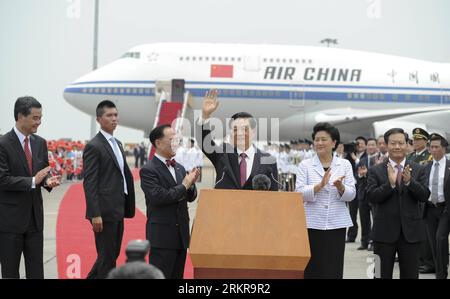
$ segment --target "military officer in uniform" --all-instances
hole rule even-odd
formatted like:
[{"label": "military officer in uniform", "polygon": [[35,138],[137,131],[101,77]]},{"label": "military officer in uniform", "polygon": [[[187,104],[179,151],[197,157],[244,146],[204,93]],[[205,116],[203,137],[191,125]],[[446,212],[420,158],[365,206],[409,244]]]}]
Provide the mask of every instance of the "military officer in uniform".
[{"label": "military officer in uniform", "polygon": [[413,139],[414,152],[410,154],[407,158],[409,160],[422,165],[425,165],[432,161],[433,159],[427,147],[429,138],[429,133],[421,128],[415,128],[412,135]]},{"label": "military officer in uniform", "polygon": [[[433,158],[429,151],[427,147],[429,138],[430,137],[428,132],[421,128],[415,128],[412,133],[413,139],[413,143],[414,151],[408,156],[408,160],[423,165],[427,165],[431,161],[433,161]],[[420,243],[420,249],[419,272],[422,273],[435,273],[435,266],[430,245],[427,239],[426,241]],[[422,209],[426,208],[422,204]]]}]

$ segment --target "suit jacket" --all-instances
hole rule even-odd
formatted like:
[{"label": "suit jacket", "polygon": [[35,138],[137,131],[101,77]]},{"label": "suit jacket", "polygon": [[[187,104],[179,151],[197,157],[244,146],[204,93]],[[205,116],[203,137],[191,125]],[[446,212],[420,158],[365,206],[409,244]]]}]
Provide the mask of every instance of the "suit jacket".
[{"label": "suit jacket", "polygon": [[124,160],[124,170],[125,178],[127,183],[128,195],[125,194],[123,188],[123,177],[116,157],[113,150],[103,134],[99,132],[86,146],[83,155],[83,172],[84,178],[83,185],[85,193],[86,203],[86,219],[91,220],[92,218],[101,216],[104,222],[112,222],[121,221],[125,218],[132,218],[135,214],[135,195],[133,178],[130,170],[127,164],[123,149],[122,144],[116,139]]},{"label": "suit jacket", "polygon": [[[366,201],[367,199],[366,195],[367,187],[367,174],[363,177],[359,177],[358,172],[356,172],[356,180],[358,188],[357,191],[357,197],[356,195],[357,200],[362,201]],[[369,158],[366,154],[361,160],[360,158],[360,162],[358,166],[359,167],[365,166],[369,169],[375,165],[375,160],[376,156],[371,158],[370,161],[370,165],[368,162]]]},{"label": "suit jacket", "polygon": [[[449,179],[450,171],[450,160],[446,159],[445,171],[444,176],[444,195],[446,206],[447,204],[447,210],[449,206],[450,208],[450,183]],[[431,171],[434,161],[429,162],[425,167],[425,172],[427,180],[427,186],[429,186],[429,181],[431,173]],[[424,218],[426,215],[427,205],[425,205],[424,210]]]},{"label": "suit jacket", "polygon": [[258,149],[256,149],[251,173],[243,187],[240,183],[239,158],[236,147],[228,143],[224,143],[220,146],[217,145],[212,138],[209,124],[204,124],[201,128],[202,144],[201,142],[203,152],[214,165],[216,172],[216,189],[238,189],[253,190],[252,185],[252,181],[253,177],[259,174],[265,174],[271,181],[271,191],[278,191],[279,187],[278,178],[278,170],[276,160],[273,156]]},{"label": "suit jacket", "polygon": [[187,190],[182,183],[186,173],[185,168],[180,164],[176,163],[175,167],[176,181],[173,178],[169,170],[165,164],[155,156],[155,157],[140,170],[141,183],[141,187],[145,195],[147,210],[147,214],[146,235],[152,247],[168,249],[188,249],[190,237],[189,230],[189,218],[187,202],[191,202],[195,200],[197,193],[195,185]]},{"label": "suit jacket", "polygon": [[389,182],[387,171],[387,165],[390,161],[386,161],[373,167],[369,170],[367,190],[367,195],[369,202],[373,205],[374,213],[373,227],[371,233],[371,239],[378,242],[391,243],[397,242],[402,231],[406,240],[411,243],[419,242],[425,240],[425,224],[422,218],[422,211],[419,203],[427,201],[430,195],[428,187],[427,179],[424,168],[420,165],[416,163],[408,163],[412,169],[410,184],[407,186],[403,184],[399,187],[392,188]]},{"label": "suit jacket", "polygon": [[[30,175],[24,150],[14,130],[0,137],[0,232],[25,233],[29,226],[32,215],[32,208],[34,212],[36,225],[39,231],[43,230],[43,202],[41,191],[41,187],[43,187],[45,180],[33,190],[32,187],[32,177],[39,171],[49,165],[48,160],[48,154],[46,140],[34,134],[30,135],[30,142],[32,154],[32,175]],[[45,189],[51,191],[50,187]]]}]

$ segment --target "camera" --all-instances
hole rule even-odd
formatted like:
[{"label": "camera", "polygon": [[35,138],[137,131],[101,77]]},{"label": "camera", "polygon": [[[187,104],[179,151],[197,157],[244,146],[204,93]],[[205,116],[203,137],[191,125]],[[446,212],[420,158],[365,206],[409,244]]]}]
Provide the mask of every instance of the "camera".
[{"label": "camera", "polygon": [[356,142],[352,142],[350,143],[344,144],[344,152],[349,154],[351,153],[355,153],[356,151]]},{"label": "camera", "polygon": [[145,259],[150,250],[150,242],[147,240],[133,240],[128,243],[126,250],[127,263],[132,262],[140,261],[142,262],[146,262],[146,260]]}]

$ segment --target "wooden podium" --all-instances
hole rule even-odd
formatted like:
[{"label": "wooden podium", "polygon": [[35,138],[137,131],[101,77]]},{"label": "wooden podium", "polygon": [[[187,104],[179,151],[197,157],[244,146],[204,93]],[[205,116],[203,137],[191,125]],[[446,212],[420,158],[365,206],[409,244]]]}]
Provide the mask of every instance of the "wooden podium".
[{"label": "wooden podium", "polygon": [[200,191],[200,196],[193,228],[189,252],[194,268],[194,278],[222,279],[264,279],[287,278],[303,278],[303,272],[310,258],[310,250],[302,197],[300,193],[288,192],[251,191],[215,189],[206,189]]}]

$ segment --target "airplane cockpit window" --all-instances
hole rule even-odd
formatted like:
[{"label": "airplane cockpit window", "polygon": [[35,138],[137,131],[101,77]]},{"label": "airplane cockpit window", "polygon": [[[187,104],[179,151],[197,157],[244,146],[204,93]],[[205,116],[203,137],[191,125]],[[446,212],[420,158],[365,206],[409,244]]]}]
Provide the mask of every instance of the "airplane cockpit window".
[{"label": "airplane cockpit window", "polygon": [[129,58],[140,59],[140,54],[142,53],[138,52],[127,52],[120,58]]}]

